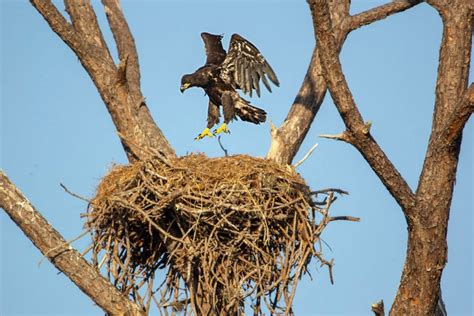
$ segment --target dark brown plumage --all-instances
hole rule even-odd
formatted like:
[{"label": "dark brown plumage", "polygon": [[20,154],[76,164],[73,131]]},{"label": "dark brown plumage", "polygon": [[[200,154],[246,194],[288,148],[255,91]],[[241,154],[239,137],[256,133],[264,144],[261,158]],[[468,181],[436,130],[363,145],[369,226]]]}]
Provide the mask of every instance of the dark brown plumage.
[{"label": "dark brown plumage", "polygon": [[221,40],[222,36],[202,32],[201,36],[204,42],[207,57],[206,64],[191,74],[183,75],[181,82],[181,92],[191,87],[200,87],[204,89],[209,98],[207,128],[197,139],[207,136],[211,136],[209,129],[219,122],[219,106],[223,106],[224,124],[216,132],[228,132],[226,124],[236,117],[246,121],[258,124],[266,120],[266,111],[253,106],[246,100],[241,97],[236,90],[240,89],[251,97],[254,89],[260,98],[260,80],[271,93],[271,89],[268,79],[279,87],[279,82],[272,68],[254,45],[239,35],[233,34],[230,41],[228,53],[223,49]]}]

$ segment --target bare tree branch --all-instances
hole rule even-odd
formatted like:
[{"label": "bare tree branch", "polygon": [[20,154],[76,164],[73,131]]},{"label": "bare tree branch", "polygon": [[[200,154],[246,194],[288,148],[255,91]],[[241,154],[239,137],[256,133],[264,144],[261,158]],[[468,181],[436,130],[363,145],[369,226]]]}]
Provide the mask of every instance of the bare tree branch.
[{"label": "bare tree branch", "polygon": [[139,62],[135,42],[127,23],[119,3],[117,0],[102,0],[107,18],[116,43],[120,61],[124,63],[126,59],[126,76],[128,87],[132,92],[132,94],[136,94],[141,95],[140,88],[140,77]]},{"label": "bare tree branch", "polygon": [[80,34],[83,39],[92,45],[98,46],[102,48],[106,48],[108,53],[108,57],[112,60],[111,56],[109,52],[101,31],[98,24],[97,18],[94,11],[92,6],[89,0],[64,0],[65,4],[66,10],[70,17],[74,28],[76,32]]},{"label": "bare tree branch", "polygon": [[[157,155],[165,162],[167,157],[175,157],[175,152],[151,117],[140,90],[140,79],[137,56],[134,42],[118,3],[105,1],[108,18],[122,58],[118,68],[113,61],[100,31],[95,14],[89,1],[66,0],[66,8],[71,17],[73,25],[69,24],[49,0],[30,0],[33,5],[46,20],[54,32],[71,47],[90,76],[98,90],[113,120],[129,160],[143,159],[152,155]],[[107,289],[117,290],[111,285],[107,288],[102,288],[104,298],[113,295]],[[165,244],[170,250],[175,246],[174,242],[165,239]],[[36,245],[36,234],[30,237]],[[123,314],[114,311],[112,314]],[[93,288],[95,284],[87,284]]]},{"label": "bare tree branch", "polygon": [[[267,154],[267,158],[283,164],[291,164],[303,141],[324,99],[327,88],[323,73],[318,51],[318,45],[316,45],[313,52],[310,64],[302,85],[284,122],[280,128],[276,129],[272,129],[271,138],[271,144]],[[340,50],[348,33],[343,24],[349,13],[349,0],[335,0],[329,2],[333,9],[333,18],[338,22],[338,26],[335,30],[337,34],[338,52]]]},{"label": "bare tree branch", "polygon": [[[140,90],[138,63],[133,61],[134,55],[130,48],[136,49],[132,40],[126,41],[131,35],[125,20],[117,3],[111,3],[107,8],[112,17],[109,21],[113,21],[115,38],[126,44],[118,45],[128,47],[121,64],[118,69],[111,58],[107,46],[96,45],[102,41],[89,1],[81,2],[79,6],[72,0],[67,3],[68,11],[71,15],[71,19],[78,30],[74,29],[57,10],[50,0],[29,0],[47,21],[51,27],[74,51],[96,86],[110,114],[119,134],[122,135],[121,140],[129,159],[134,160],[149,156],[149,152],[161,152],[164,156],[175,157],[175,152],[153,120]],[[95,39],[98,35],[100,39]]]},{"label": "bare tree branch", "polygon": [[326,79],[331,95],[338,110],[345,124],[347,129],[344,133],[350,143],[358,149],[392,195],[404,209],[408,209],[414,206],[414,196],[408,185],[379,146],[372,137],[358,110],[343,74],[340,62],[338,56],[338,48],[335,40],[333,36],[328,4],[323,0],[310,1],[311,10],[314,17],[315,28],[320,46],[320,57],[324,67]]},{"label": "bare tree branch", "polygon": [[[272,129],[271,138],[271,144],[266,158],[272,159],[280,163],[291,164],[313,122],[316,115],[320,108],[325,96],[327,88],[323,75],[323,71],[318,51],[320,45],[317,44],[313,52],[310,64],[302,85],[296,97],[284,122],[279,129]],[[359,14],[352,17],[349,16],[349,1],[336,1],[332,0],[328,4],[331,8],[330,13],[332,17],[336,42],[337,51],[340,51],[349,32],[360,27],[385,18],[390,15],[403,11],[412,7],[421,2],[413,0],[398,1],[380,6]]]},{"label": "bare tree branch", "polygon": [[372,304],[371,309],[375,316],[385,316],[384,305],[384,303],[382,299],[381,301],[380,301],[376,303]]},{"label": "bare tree branch", "polygon": [[315,143],[310,149],[303,157],[303,158],[298,161],[298,162],[293,165],[293,169],[294,167],[295,169],[299,166],[311,155],[314,150],[318,145],[318,143]]},{"label": "bare tree branch", "polygon": [[137,305],[133,303],[124,296],[107,280],[100,275],[99,271],[90,266],[87,262],[76,250],[72,249],[63,237],[51,226],[1,170],[0,171],[0,205],[10,217],[41,252],[46,257],[61,271],[67,276],[87,295],[93,299],[96,304],[109,314],[114,315],[144,315]]},{"label": "bare tree branch", "polygon": [[387,17],[396,13],[402,12],[422,2],[424,2],[420,0],[397,0],[368,10],[350,17],[349,20],[349,27],[351,31],[372,23],[386,18]]},{"label": "bare tree branch", "polygon": [[39,0],[31,0],[32,4],[44,18],[47,22],[53,31],[59,35],[63,41],[75,51],[79,51],[81,49],[82,43],[79,38],[78,35],[72,25],[67,22],[66,20],[52,3],[48,0],[41,1]]},{"label": "bare tree branch", "polygon": [[267,154],[267,158],[283,164],[291,164],[303,141],[324,99],[326,92],[326,84],[322,75],[322,69],[317,50],[315,46],[310,65],[302,85],[284,122],[279,129],[273,127],[271,135],[271,144]]}]

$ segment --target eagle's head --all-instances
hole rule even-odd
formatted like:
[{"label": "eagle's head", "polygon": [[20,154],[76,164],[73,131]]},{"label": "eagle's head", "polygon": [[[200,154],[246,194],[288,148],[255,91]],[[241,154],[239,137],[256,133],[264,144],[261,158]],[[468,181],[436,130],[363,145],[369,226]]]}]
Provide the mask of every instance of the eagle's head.
[{"label": "eagle's head", "polygon": [[199,87],[203,88],[207,86],[209,82],[209,77],[211,72],[206,68],[208,67],[202,67],[195,72],[196,73],[191,74],[187,74],[182,77],[180,91],[183,92],[187,89],[191,87]]},{"label": "eagle's head", "polygon": [[183,76],[181,80],[181,85],[180,90],[182,94],[186,89],[187,89],[193,86],[194,86],[193,81],[193,75],[191,74],[187,74]]}]

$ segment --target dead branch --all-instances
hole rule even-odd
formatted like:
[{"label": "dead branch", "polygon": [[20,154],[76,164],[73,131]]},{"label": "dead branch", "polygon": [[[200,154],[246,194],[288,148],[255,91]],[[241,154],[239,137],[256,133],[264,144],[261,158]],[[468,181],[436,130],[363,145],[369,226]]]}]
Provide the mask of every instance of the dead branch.
[{"label": "dead branch", "polygon": [[228,151],[223,145],[221,141],[221,135],[219,135],[217,139],[218,141],[218,143],[220,147],[224,153],[224,154],[227,158],[228,154]]},{"label": "dead branch", "polygon": [[326,79],[331,95],[347,129],[344,133],[350,136],[352,144],[358,149],[392,195],[404,209],[411,208],[414,204],[414,196],[408,185],[379,146],[367,131],[366,124],[358,110],[347,83],[344,77],[338,55],[338,49],[332,33],[332,25],[327,1],[320,0],[318,1],[310,1],[314,25],[320,45],[320,57],[322,61]]},{"label": "dead branch", "polygon": [[397,1],[393,1],[368,10],[355,15],[349,18],[349,27],[351,31],[357,29],[361,27],[386,18],[387,17],[396,13],[402,12],[424,1],[420,0],[401,0]]},{"label": "dead branch", "polygon": [[65,191],[67,193],[76,198],[88,203],[90,203],[90,200],[74,193],[69,190],[64,184],[60,183],[60,185]]},{"label": "dead branch", "polygon": [[346,132],[341,132],[343,133],[335,134],[322,134],[318,136],[322,138],[332,139],[340,141],[344,141],[345,142],[350,143],[350,139]]},{"label": "dead branch", "polygon": [[[126,68],[126,79],[128,84],[128,88],[133,92],[131,93],[141,96],[140,87],[140,77],[139,62],[135,42],[118,1],[114,0],[102,0],[107,18],[116,43],[119,58],[121,62],[127,59]],[[136,104],[137,108],[141,104]]]},{"label": "dead branch", "polygon": [[376,315],[374,316],[385,316],[384,305],[384,303],[382,299],[381,301],[380,301],[376,303],[372,304],[371,308],[373,313]]},{"label": "dead branch", "polygon": [[[266,158],[272,159],[280,163],[291,164],[320,108],[325,96],[327,88],[323,75],[323,71],[320,58],[318,53],[320,45],[318,43],[314,49],[309,67],[301,87],[283,123],[278,129],[274,128],[271,135],[271,144]],[[336,1],[329,1],[330,13],[332,16],[337,51],[340,51],[347,37],[350,32],[363,26],[383,19],[389,16],[406,10],[416,5],[422,1],[411,0],[397,1],[377,7],[353,16],[349,16],[349,1],[345,0],[338,0]]]},{"label": "dead branch", "polygon": [[315,191],[312,191],[311,194],[314,195],[323,194],[327,194],[327,195],[331,193],[338,193],[342,195],[347,195],[350,193],[346,191],[341,189],[335,188],[326,188],[328,189],[323,189]]},{"label": "dead branch", "polygon": [[346,221],[360,222],[360,218],[356,217],[348,216],[334,216],[329,218],[329,222],[336,221],[341,221],[339,220]]},{"label": "dead branch", "polygon": [[101,48],[105,48],[108,53],[108,57],[111,62],[112,58],[108,50],[107,45],[100,30],[96,16],[90,1],[82,0],[64,0],[66,11],[70,16],[73,27],[81,38],[92,46],[97,46]]},{"label": "dead branch", "polygon": [[[291,107],[285,120],[281,126],[272,130],[271,144],[267,154],[267,158],[283,164],[291,164],[303,141],[324,99],[327,88],[322,72],[322,68],[318,52],[319,44],[314,48],[310,64],[301,87]],[[344,17],[348,15],[348,0],[342,1],[333,1],[335,16],[341,21],[340,25],[337,29],[339,47],[340,49],[348,33],[342,26],[342,21]]]},{"label": "dead branch", "polygon": [[293,168],[296,168],[304,162],[312,153],[316,148],[318,145],[318,143],[317,143],[310,148],[310,149],[305,155],[302,159],[293,165]]},{"label": "dead branch", "polygon": [[59,35],[64,42],[76,52],[81,52],[85,49],[75,29],[66,20],[57,9],[50,1],[39,1],[31,0],[32,5],[40,12],[47,22],[53,31]]},{"label": "dead branch", "polygon": [[52,264],[67,276],[87,295],[99,306],[106,312],[113,315],[122,315],[126,314],[135,315],[143,315],[142,311],[110,284],[110,282],[101,276],[98,271],[88,264],[76,250],[72,249],[66,241],[42,216],[1,170],[0,172],[0,205],[10,217],[43,254],[50,260]]},{"label": "dead branch", "polygon": [[118,5],[118,1],[106,2],[109,20],[120,50],[123,54],[122,61],[128,55],[124,68],[126,81],[124,85],[118,68],[111,58],[107,47],[103,41],[101,32],[98,28],[95,16],[88,1],[83,1],[84,6],[73,0],[66,3],[67,10],[70,14],[73,25],[69,24],[49,0],[29,0],[63,41],[70,46],[81,62],[96,86],[106,106],[119,133],[123,135],[122,142],[124,149],[130,160],[147,157],[151,149],[162,152],[166,156],[175,157],[175,152],[153,120],[139,88],[139,77],[138,62],[134,62],[133,51],[135,47],[125,20]]}]

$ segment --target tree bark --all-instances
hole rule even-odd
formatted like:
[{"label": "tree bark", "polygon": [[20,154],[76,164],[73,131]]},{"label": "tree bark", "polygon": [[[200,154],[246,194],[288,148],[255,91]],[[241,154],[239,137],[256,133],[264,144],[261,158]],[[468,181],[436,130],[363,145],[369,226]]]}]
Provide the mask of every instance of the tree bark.
[{"label": "tree bark", "polygon": [[462,128],[455,138],[449,138],[450,122],[449,118],[459,110],[469,106],[469,102],[462,102],[467,91],[469,64],[473,26],[472,11],[467,1],[455,1],[451,6],[445,7],[440,11],[444,24],[443,37],[441,46],[436,93],[435,109],[431,135],[425,159],[416,194],[416,206],[405,211],[412,220],[409,224],[408,245],[407,255],[398,292],[391,310],[394,315],[403,315],[409,312],[413,315],[429,315],[434,313],[439,295],[441,275],[447,260],[447,233],[449,214],[456,174],[462,136]]},{"label": "tree bark", "polygon": [[67,276],[87,295],[99,306],[106,312],[112,315],[144,315],[143,311],[115,288],[108,280],[101,276],[98,270],[89,265],[87,261],[63,239],[61,235],[50,225],[26,198],[15,186],[0,169],[0,207],[4,209],[9,216],[41,252],[46,257],[50,260],[52,264]]},{"label": "tree bark", "polygon": [[[301,87],[283,124],[278,129],[271,125],[271,142],[269,150],[267,154],[267,158],[283,164],[291,164],[310,128],[323,101],[326,94],[327,88],[326,82],[323,76],[323,71],[321,62],[318,51],[320,46],[318,43],[314,49],[309,67]],[[412,0],[398,1],[382,5],[353,16],[349,16],[349,7],[350,1],[346,0],[332,0],[327,4],[331,7],[330,12],[333,21],[335,37],[335,44],[339,53],[349,33],[361,27],[383,19],[393,14],[404,11],[418,4],[423,1],[417,0]]]},{"label": "tree bark", "polygon": [[111,116],[128,157],[131,161],[152,155],[175,156],[175,152],[153,120],[140,89],[140,79],[138,59],[134,42],[118,1],[104,0],[103,2],[112,32],[116,41],[120,59],[120,65],[116,66],[110,54],[97,23],[97,19],[89,1],[85,0],[66,0],[66,10],[70,14],[72,25],[65,20],[50,0],[30,0],[32,4],[45,19],[53,30],[75,53],[93,81]]},{"label": "tree bark", "polygon": [[332,31],[332,25],[328,6],[326,1],[313,1],[311,8],[314,25],[320,45],[319,55],[323,63],[323,67],[324,75],[332,97],[337,108],[346,126],[346,131],[335,138],[348,142],[355,146],[364,157],[389,191],[399,204],[406,208],[413,207],[414,203],[414,196],[406,182],[370,134],[370,126],[364,122],[362,116],[358,110],[343,74],[341,65],[338,56],[338,49],[335,38]]},{"label": "tree bark", "polygon": [[370,124],[365,123],[353,99],[347,83],[344,77],[338,56],[338,49],[331,23],[330,7],[326,0],[311,0],[310,4],[317,36],[320,45],[319,56],[323,65],[324,76],[334,102],[346,126],[346,132],[329,137],[348,142],[357,148],[401,207],[408,224],[408,238],[407,255],[398,291],[391,311],[391,315],[433,315],[440,300],[440,281],[447,257],[447,231],[449,214],[462,136],[462,129],[473,111],[473,87],[467,88],[473,28],[473,3],[461,0],[454,1],[449,6],[441,0],[429,1],[440,13],[444,24],[443,40],[441,45],[435,105],[432,130],[423,168],[416,193],[412,193],[405,181],[380,148],[370,134]]}]

